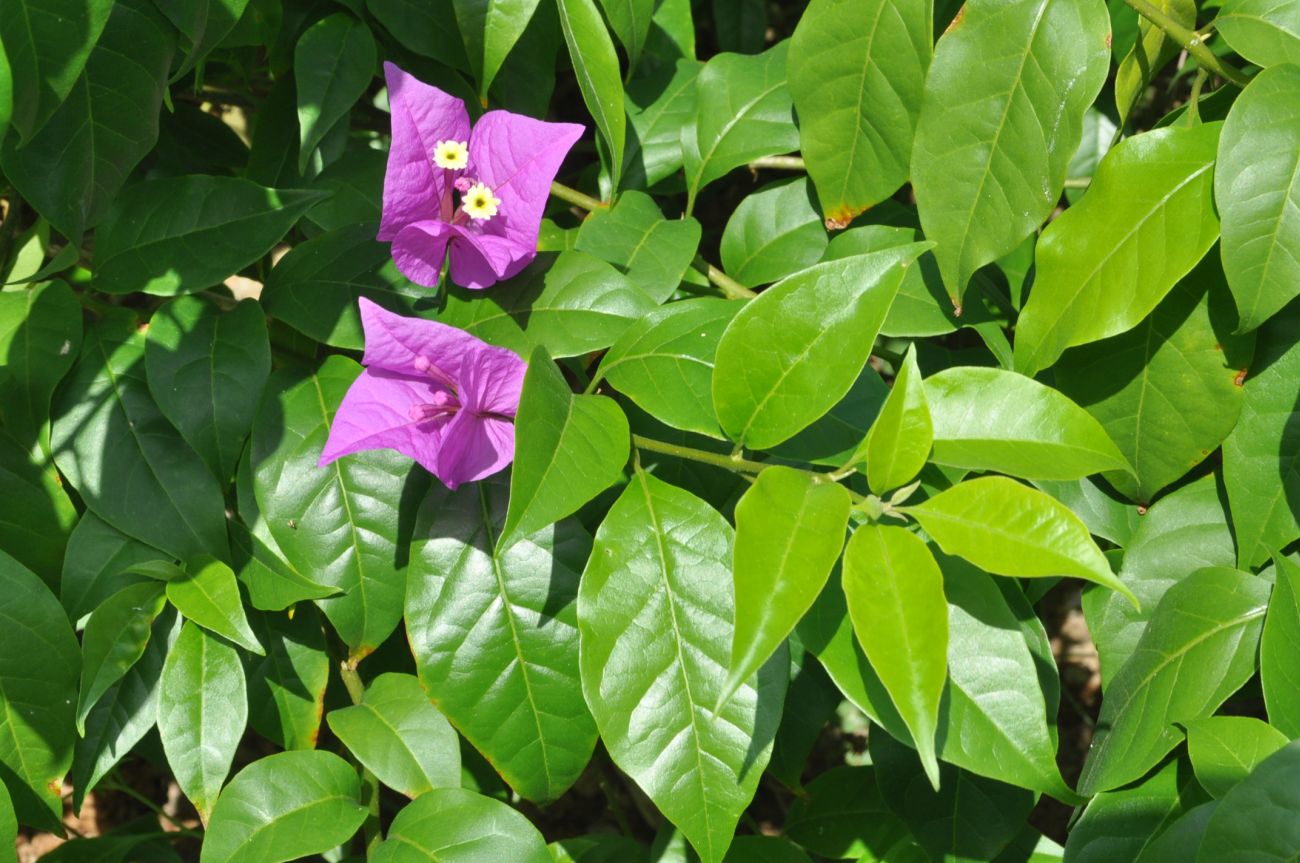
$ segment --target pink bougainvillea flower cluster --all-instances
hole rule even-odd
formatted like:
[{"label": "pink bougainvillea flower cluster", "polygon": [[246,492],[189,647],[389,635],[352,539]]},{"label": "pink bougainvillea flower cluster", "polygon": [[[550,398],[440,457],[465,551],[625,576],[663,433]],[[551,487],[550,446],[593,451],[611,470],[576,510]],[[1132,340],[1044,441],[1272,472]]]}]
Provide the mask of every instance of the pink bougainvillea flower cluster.
[{"label": "pink bougainvillea flower cluster", "polygon": [[428,320],[395,315],[363,298],[359,302],[365,337],[364,370],[348,391],[334,418],[319,464],[323,466],[343,456],[363,450],[389,448],[410,456],[450,488],[491,475],[511,463],[514,453],[514,425],[526,364],[513,352],[489,345],[460,329]]},{"label": "pink bougainvillea flower cluster", "polygon": [[392,139],[384,184],[382,217],[378,239],[392,243],[392,256],[398,268],[416,284],[434,287],[450,246],[450,279],[462,287],[481,290],[518,273],[535,257],[540,221],[552,182],[566,154],[584,131],[582,125],[546,122],[500,110],[486,112],[472,127],[463,102],[386,62],[385,67],[392,123]]}]

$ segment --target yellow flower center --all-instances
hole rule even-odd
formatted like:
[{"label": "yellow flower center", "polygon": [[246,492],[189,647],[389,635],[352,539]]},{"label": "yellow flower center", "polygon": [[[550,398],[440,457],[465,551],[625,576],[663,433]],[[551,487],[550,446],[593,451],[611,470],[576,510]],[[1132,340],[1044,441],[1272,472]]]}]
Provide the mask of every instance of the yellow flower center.
[{"label": "yellow flower center", "polygon": [[464,194],[462,198],[463,211],[472,218],[479,220],[486,220],[496,215],[501,202],[487,185],[480,182],[470,187]]},{"label": "yellow flower center", "polygon": [[433,159],[438,167],[446,169],[459,170],[466,169],[468,162],[468,152],[467,143],[453,140],[436,141]]}]

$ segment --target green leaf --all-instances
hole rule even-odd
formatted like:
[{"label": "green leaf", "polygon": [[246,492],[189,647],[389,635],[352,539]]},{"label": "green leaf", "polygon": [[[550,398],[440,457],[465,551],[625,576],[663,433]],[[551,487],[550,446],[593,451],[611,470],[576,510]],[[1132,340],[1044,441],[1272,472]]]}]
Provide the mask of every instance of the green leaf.
[{"label": "green leaf", "polygon": [[157,582],[146,582],[124,588],[107,599],[90,616],[86,624],[82,644],[81,676],[76,711],[77,731],[84,735],[86,717],[99,698],[130,669],[143,654],[150,638],[152,624],[164,608],[164,591]]},{"label": "green leaf", "polygon": [[1088,527],[1091,533],[1108,540],[1122,548],[1126,548],[1138,528],[1141,517],[1136,506],[1120,500],[1093,480],[1085,479],[1071,481],[1034,481],[1034,485],[1068,506]]},{"label": "green leaf", "polygon": [[[1018,322],[1015,354],[1016,368],[1028,375],[1052,365],[1066,348],[1116,335],[1135,327],[1198,262],[1218,238],[1219,224],[1212,200],[1215,159],[1221,124],[1209,123],[1194,127],[1165,127],[1128,138],[1109,151],[1098,168],[1086,196],[1045,229],[1037,245],[1035,284]],[[1169,233],[1168,225],[1180,225],[1177,233]]]},{"label": "green leaf", "polygon": [[[40,110],[54,109],[47,122],[20,147],[15,135],[7,137],[0,151],[0,166],[19,194],[75,245],[86,229],[97,224],[120,192],[129,174],[158,140],[158,117],[176,41],[171,26],[147,0],[122,0],[110,4],[101,0],[17,0],[4,4],[7,14],[40,7],[36,17],[59,29],[83,15],[68,12],[66,6],[113,10],[94,51],[66,94]],[[13,69],[33,69],[19,54],[7,32],[3,36]],[[76,68],[76,56],[57,54],[43,58],[65,68]],[[75,37],[76,28],[70,28],[57,38]],[[16,114],[15,126],[24,128]]]},{"label": "green leaf", "polygon": [[113,10],[114,3],[109,0],[15,0],[0,10],[0,36],[11,68],[18,72],[13,84],[12,123],[28,144],[34,134],[70,95]]},{"label": "green leaf", "polygon": [[1240,419],[1223,444],[1223,478],[1231,508],[1240,564],[1244,569],[1263,563],[1269,555],[1300,537],[1300,522],[1293,502],[1300,499],[1300,307],[1273,318],[1258,331],[1257,351],[1251,368],[1257,370],[1244,381]]},{"label": "green leaf", "polygon": [[[66,545],[78,514],[63,487],[54,466],[42,455],[32,452],[34,441],[15,439],[4,425],[0,423],[0,487],[5,489],[0,498],[0,544],[20,562],[34,571],[53,589],[57,589]],[[0,402],[7,410],[9,403],[4,400],[5,381],[0,380]],[[21,411],[21,402],[13,406]]]},{"label": "green leaf", "polygon": [[59,582],[60,598],[69,618],[75,622],[81,621],[110,596],[122,588],[143,580],[142,576],[131,573],[130,568],[137,564],[165,559],[170,556],[116,530],[91,512],[86,512],[79,519],[69,538],[62,574]]},{"label": "green leaf", "polygon": [[878,494],[903,486],[914,478],[924,466],[930,454],[934,430],[925,389],[916,360],[916,353],[913,347],[908,352],[897,374],[890,393],[853,461],[858,462],[865,456],[868,481],[872,490]]},{"label": "green leaf", "polygon": [[1000,369],[954,366],[925,379],[926,398],[933,423],[934,447],[933,460],[939,464],[976,470],[994,470],[1030,479],[1069,480],[1108,470],[1129,470],[1129,464],[1098,421],[1061,392],[1022,375]]},{"label": "green leaf", "polygon": [[294,49],[294,73],[297,89],[297,113],[300,132],[298,171],[304,174],[313,154],[327,132],[346,117],[354,104],[363,95],[373,78],[378,59],[375,43],[368,27],[349,14],[335,13],[319,20],[306,30],[298,40]]},{"label": "green leaf", "polygon": [[[455,18],[473,74],[478,83],[478,94],[485,105],[488,91],[506,59],[520,38],[535,13],[539,0],[452,0]],[[402,30],[406,25],[407,19],[402,19]]]},{"label": "green leaf", "polygon": [[487,860],[510,861],[514,863],[554,863],[540,832],[526,817],[502,802],[459,788],[439,788],[428,792],[405,806],[393,821],[385,840],[374,849],[371,859],[376,863],[476,863]]},{"label": "green leaf", "polygon": [[614,833],[596,833],[588,835],[559,840],[548,845],[555,863],[650,863],[649,852],[647,848],[633,839]]},{"label": "green leaf", "polygon": [[771,287],[750,303],[733,319],[720,340],[713,377],[713,400],[723,432],[745,447],[763,449],[785,441],[825,414],[849,391],[865,365],[877,333],[909,264],[926,248],[920,243],[816,265]]},{"label": "green leaf", "polygon": [[745,304],[741,302],[702,297],[669,304],[651,312],[630,326],[602,359],[598,375],[658,420],[672,427],[721,439],[722,435],[713,403],[711,387],[717,346],[726,327]]},{"label": "green leaf", "polygon": [[361,369],[353,360],[331,355],[312,376],[293,383],[286,377],[273,379],[254,426],[250,447],[256,502],[286,560],[300,572],[310,572],[319,583],[343,590],[342,595],[317,601],[355,657],[364,656],[388,638],[400,621],[406,578],[406,558],[398,543],[409,536],[410,519],[402,505],[405,494],[418,492],[424,474],[412,468],[410,460],[393,451],[375,450],[352,454],[320,469],[318,463],[334,413]]},{"label": "green leaf", "polygon": [[939,769],[935,751],[935,738],[941,697],[947,677],[948,609],[943,590],[943,575],[924,542],[911,532],[899,527],[863,525],[855,531],[845,550],[843,585],[855,634],[909,730],[932,787],[939,788]]},{"label": "green leaf", "polygon": [[163,667],[158,699],[158,728],[168,763],[182,791],[195,807],[205,822],[209,820],[245,729],[248,711],[244,669],[235,650],[207,633],[192,621],[185,624]]},{"label": "green leaf", "polygon": [[557,0],[556,6],[575,75],[584,101],[600,133],[600,141],[603,145],[602,161],[610,173],[612,189],[617,190],[620,182],[626,142],[626,120],[625,103],[618,57],[599,10],[593,0]]},{"label": "green leaf", "polygon": [[[77,641],[60,605],[37,576],[0,551],[0,575],[6,588],[0,595],[0,616],[6,621],[0,646],[0,762],[4,767],[2,778],[20,822],[44,830],[58,830],[63,810],[60,795],[62,779],[71,764],[75,739],[75,707],[80,659]],[[40,673],[33,676],[33,658],[40,659]]]},{"label": "green leaf", "polygon": [[696,197],[702,188],[740,166],[759,157],[789,152],[799,148],[799,134],[792,122],[793,105],[786,83],[786,59],[790,43],[783,40],[764,52],[753,56],[725,53],[713,56],[696,78],[696,100],[695,123],[681,128],[681,149],[688,193],[687,214],[693,211]]},{"label": "green leaf", "polygon": [[424,57],[437,60],[456,69],[468,71],[469,65],[459,28],[453,0],[366,0],[366,9],[405,48]]},{"label": "green leaf", "polygon": [[[1066,847],[1066,859],[1073,863],[1114,863],[1119,860],[1148,861],[1146,850],[1163,829],[1176,822],[1187,812],[1204,802],[1206,796],[1197,784],[1185,761],[1171,761],[1143,781],[1121,790],[1104,792],[1094,797],[1070,833]],[[1186,863],[1191,858],[1176,858],[1177,863]]]},{"label": "green leaf", "polygon": [[411,284],[392,264],[389,246],[375,241],[376,224],[350,224],[297,245],[270,271],[260,301],[267,315],[283,322],[312,339],[334,347],[361,350],[365,342],[356,300],[363,296],[392,312],[409,315],[433,308],[429,289]]},{"label": "green leaf", "polygon": [[586,766],[598,736],[579,684],[576,594],[578,574],[589,550],[589,537],[571,520],[519,540],[504,551],[493,551],[506,514],[504,482],[497,480],[465,485],[453,493],[434,485],[417,513],[412,571],[406,599],[407,635],[422,683],[441,711],[521,796],[539,803],[556,799],[576,781]]},{"label": "green leaf", "polygon": [[[698,249],[702,229],[698,221],[690,217],[666,220],[654,200],[643,192],[629,190],[622,194],[614,207],[597,209],[585,218],[579,229],[575,248],[615,265],[628,276],[629,281],[656,302],[664,302],[677,290]],[[610,3],[632,3],[638,0],[606,0]]]},{"label": "green leaf", "polygon": [[1300,3],[1295,0],[1225,0],[1213,22],[1216,29],[1232,49],[1253,63],[1266,67],[1284,63],[1300,63]]},{"label": "green leaf", "polygon": [[907,835],[907,830],[886,804],[879,791],[874,768],[870,766],[835,766],[818,775],[806,787],[807,796],[794,799],[786,818],[783,832],[793,841],[817,854],[835,859],[861,859],[871,863],[884,858],[885,852]]},{"label": "green leaf", "polygon": [[576,512],[579,508],[619,480],[628,457],[630,440],[626,418],[616,402],[604,396],[573,394],[563,376],[543,348],[539,346],[530,357],[515,423],[517,447],[511,475],[509,510],[496,548],[505,550],[516,541]]},{"label": "green leaf", "polygon": [[172,609],[165,609],[154,622],[151,635],[142,657],[99,699],[86,718],[84,736],[76,741],[69,780],[73,787],[73,810],[80,811],[86,795],[155,727],[161,675],[165,660],[180,631],[180,618]]},{"label": "green leaf", "polygon": [[315,747],[323,714],[330,667],[320,615],[311,605],[303,605],[294,609],[293,615],[254,615],[253,623],[266,649],[266,655],[249,664],[247,671],[250,724],[263,736],[286,749],[311,749]]},{"label": "green leaf", "polygon": [[719,703],[725,702],[772,657],[819,595],[842,551],[852,501],[846,489],[837,483],[823,483],[810,473],[776,465],[763,470],[735,506],[736,533],[734,547],[735,623],[728,676]]},{"label": "green leaf", "polygon": [[722,263],[726,273],[748,287],[771,283],[811,266],[821,260],[829,240],[812,194],[812,187],[806,178],[795,178],[768,185],[744,197],[728,220],[721,239],[720,252]]},{"label": "green leaf", "polygon": [[36,455],[37,443],[45,440],[44,424],[49,417],[51,397],[56,386],[73,365],[83,338],[82,311],[76,296],[64,283],[55,281],[23,289],[0,291],[0,365],[5,371],[0,377],[0,397],[3,403],[3,424],[31,455]]},{"label": "green leaf", "polygon": [[732,529],[720,515],[700,499],[639,471],[604,519],[580,586],[578,606],[583,690],[612,759],[685,835],[705,863],[721,863],[742,812],[749,805],[771,751],[788,676],[788,658],[781,651],[715,714],[710,710],[724,692],[732,638],[733,602],[729,580],[717,577],[730,568]]},{"label": "green leaf", "polygon": [[162,4],[160,9],[189,41],[189,52],[181,66],[172,76],[173,81],[179,80],[220,44],[240,20],[250,0],[198,0],[198,2]]},{"label": "green leaf", "polygon": [[971,0],[938,42],[925,86],[915,136],[911,175],[925,236],[938,244],[934,252],[950,297],[958,307],[967,282],[977,269],[1014,250],[1051,212],[1060,197],[1068,165],[1081,140],[1084,115],[1106,80],[1109,63],[1109,21],[1102,0]]},{"label": "green leaf", "polygon": [[359,704],[330,712],[327,718],[331,730],[369,771],[383,783],[413,799],[434,788],[459,788],[461,780],[461,760],[458,735],[433,705],[415,677],[407,674],[387,673],[379,676],[367,686],[363,699]]},{"label": "green leaf", "polygon": [[186,618],[208,630],[258,655],[262,655],[264,651],[248,624],[234,572],[224,563],[204,554],[189,561],[184,576],[166,582],[166,596],[173,606]]},{"label": "green leaf", "polygon": [[1260,670],[1262,689],[1270,723],[1290,738],[1300,737],[1300,684],[1296,658],[1300,656],[1300,567],[1289,559],[1279,557],[1276,561],[1276,579],[1261,637]]},{"label": "green leaf", "polygon": [[1181,742],[1183,735],[1172,723],[1207,717],[1254,673],[1256,652],[1270,588],[1265,579],[1218,567],[1195,572],[1167,590],[1131,658],[1118,671],[1108,686],[1094,741],[1080,779],[1080,793],[1087,795],[1117,787],[1139,777]]},{"label": "green leaf", "polygon": [[1241,716],[1217,716],[1184,723],[1187,730],[1188,754],[1195,770],[1198,783],[1216,798],[1222,798],[1237,784],[1251,774],[1257,765],[1273,753],[1287,745],[1289,738],[1280,731],[1259,719]]},{"label": "green leaf", "polygon": [[[650,187],[683,167],[683,139],[694,120],[697,101],[696,80],[704,65],[695,60],[693,50],[689,55],[663,66],[653,74],[630,81],[625,92],[628,121],[633,133],[627,143],[624,186]],[[672,0],[661,3],[661,10],[671,8]],[[693,36],[693,27],[687,30]]]},{"label": "green leaf", "polygon": [[735,838],[723,863],[810,863],[810,859],[805,852],[783,838],[764,835],[742,835]]},{"label": "green leaf", "polygon": [[123,309],[105,315],[87,334],[78,362],[58,393],[52,410],[51,444],[57,466],[91,511],[114,527],[181,560],[202,552],[224,557],[227,553],[224,504],[219,486],[202,461],[169,424],[150,397],[145,378],[145,335],[138,331],[134,315]]},{"label": "green leaf", "polygon": [[[275,550],[263,535],[256,534],[240,523],[232,521],[229,525],[237,579],[247,588],[251,607],[266,611],[283,610],[301,601],[323,599],[343,592],[337,588],[316,583],[289,564],[279,551]],[[266,530],[264,523],[260,529]]]},{"label": "green leaf", "polygon": [[1300,742],[1292,741],[1262,763],[1224,797],[1209,819],[1196,861],[1230,860],[1245,863],[1263,863],[1293,859],[1300,844],[1300,799],[1294,779],[1300,763]]},{"label": "green leaf", "polygon": [[653,310],[658,304],[632,281],[606,262],[580,251],[566,251],[554,257],[544,255],[517,277],[489,292],[456,289],[451,292],[446,310],[438,316],[439,321],[461,328],[489,342],[508,348],[526,357],[538,346],[544,346],[553,357],[576,356],[608,347],[634,322]]},{"label": "green leaf", "polygon": [[286,752],[263,757],[241,770],[224,790],[208,822],[199,863],[230,863],[254,859],[268,863],[281,863],[326,851],[350,839],[365,819],[368,810],[360,803],[361,781],[353,767],[332,752]]},{"label": "green leaf", "polygon": [[208,302],[192,297],[180,297],[157,310],[150,320],[144,351],[150,392],[161,410],[203,458],[223,486],[233,475],[250,429],[272,364],[265,317],[257,302],[245,300],[224,314]]},{"label": "green leaf", "polygon": [[[1239,311],[1239,331],[1252,331],[1300,293],[1300,67],[1288,64],[1267,69],[1254,78],[1234,103],[1224,123],[1214,180],[1215,200],[1222,222],[1222,262]],[[1296,30],[1295,62],[1300,62],[1300,2],[1294,3]]]},{"label": "green leaf", "polygon": [[1174,822],[1146,845],[1136,863],[1182,863],[1194,859],[1203,839],[1210,818],[1218,805],[1216,800],[1192,808],[1180,814]]},{"label": "green leaf", "polygon": [[650,31],[656,4],[653,0],[600,0],[601,7],[610,26],[627,52],[629,69],[636,68]]},{"label": "green leaf", "polygon": [[813,0],[802,15],[792,37],[788,65],[789,87],[800,120],[801,150],[829,223],[842,228],[858,214],[892,195],[908,178],[914,132],[921,107],[923,87],[932,55],[933,12],[930,4],[893,0],[870,0],[864,4],[846,0]]},{"label": "green leaf", "polygon": [[712,18],[720,50],[751,54],[762,49],[768,27],[767,5],[761,0],[712,0]]},{"label": "green leaf", "polygon": [[1237,377],[1251,362],[1255,341],[1250,335],[1234,336],[1222,322],[1233,318],[1217,262],[1209,258],[1186,278],[1137,327],[1118,336],[1066,352],[1056,367],[1056,383],[1060,391],[1085,408],[1100,424],[1134,470],[1134,476],[1112,471],[1105,476],[1117,490],[1134,500],[1149,503],[1162,488],[1180,478],[1218,448],[1237,423],[1244,397]]},{"label": "green leaf", "polygon": [[[1138,37],[1132,48],[1119,63],[1115,83],[1115,99],[1121,127],[1125,125],[1132,111],[1139,105],[1148,85],[1162,69],[1184,49],[1176,40],[1167,36],[1164,30],[1145,19],[1140,19]],[[1155,0],[1154,7],[1179,25],[1190,30],[1195,30],[1197,15],[1195,0]]]},{"label": "green leaf", "polygon": [[1044,493],[1004,477],[990,476],[964,481],[918,505],[901,508],[903,512],[915,517],[944,552],[962,557],[993,574],[1021,577],[1075,576],[1115,590],[1138,604],[1128,587],[1116,577],[1085,526],[1069,509]]},{"label": "green leaf", "polygon": [[1089,589],[1084,593],[1083,605],[1089,629],[1098,650],[1103,684],[1108,685],[1114,674],[1131,656],[1161,599],[1170,587],[1198,569],[1216,566],[1231,567],[1236,559],[1233,537],[1214,476],[1207,476],[1161,498],[1142,516],[1135,534],[1126,545],[1119,576],[1141,602],[1141,610],[1110,591]]},{"label": "green leaf", "polygon": [[166,295],[197,291],[217,284],[265,255],[323,195],[312,191],[268,189],[244,179],[214,176],[192,176],[157,179],[136,185],[117,197],[96,237],[95,287],[110,293],[143,292]]}]

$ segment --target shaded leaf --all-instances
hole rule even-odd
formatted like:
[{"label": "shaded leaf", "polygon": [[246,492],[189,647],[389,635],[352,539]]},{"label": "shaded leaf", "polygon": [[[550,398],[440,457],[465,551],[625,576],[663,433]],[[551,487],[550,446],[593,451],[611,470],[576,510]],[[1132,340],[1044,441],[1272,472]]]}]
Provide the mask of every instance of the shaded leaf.
[{"label": "shaded leaf", "polygon": [[1215,716],[1186,723],[1189,756],[1196,774],[1197,782],[1216,798],[1222,798],[1234,786],[1249,775],[1259,763],[1288,743],[1290,739],[1281,732],[1259,719],[1240,716]]},{"label": "shaded leaf", "polygon": [[1300,655],[1300,568],[1289,559],[1278,557],[1276,563],[1276,583],[1270,599],[1261,638],[1260,659],[1261,684],[1270,723],[1292,739],[1300,735],[1300,685],[1297,660]]},{"label": "shaded leaf", "polygon": [[554,863],[541,835],[526,817],[502,802],[459,788],[439,788],[426,793],[404,807],[393,821],[385,841],[376,846],[372,856],[375,863],[475,863],[487,859],[526,863]]},{"label": "shaded leaf", "polygon": [[299,37],[294,49],[294,76],[297,88],[297,115],[300,133],[298,163],[299,172],[304,174],[317,147],[328,132],[345,118],[355,102],[364,94],[374,74],[378,59],[374,40],[367,26],[350,15],[336,12],[316,22]]}]

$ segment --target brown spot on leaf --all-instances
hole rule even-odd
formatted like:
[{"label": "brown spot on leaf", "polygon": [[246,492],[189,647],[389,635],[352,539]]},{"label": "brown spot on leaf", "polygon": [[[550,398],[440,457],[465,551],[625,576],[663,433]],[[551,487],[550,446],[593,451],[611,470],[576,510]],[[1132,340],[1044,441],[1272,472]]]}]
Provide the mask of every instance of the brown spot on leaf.
[{"label": "brown spot on leaf", "polygon": [[1107,32],[1105,39],[1105,45],[1107,50],[1110,50],[1112,46],[1112,32]]},{"label": "brown spot on leaf", "polygon": [[1147,507],[1144,505],[1137,505],[1137,512],[1139,516],[1144,516],[1147,512]]},{"label": "brown spot on leaf", "polygon": [[856,216],[866,211],[868,207],[849,207],[845,205],[841,205],[832,209],[826,216],[824,222],[826,228],[830,231],[841,230],[847,227]]},{"label": "brown spot on leaf", "polygon": [[1244,368],[1238,372],[1234,378],[1234,384],[1239,387],[1243,385],[1246,378],[1248,370]]},{"label": "brown spot on leaf", "polygon": [[1223,349],[1221,344],[1214,344],[1214,349],[1221,352]]},{"label": "brown spot on leaf", "polygon": [[966,9],[966,4],[963,4],[945,30],[944,35],[946,35],[958,27],[963,20]]}]

